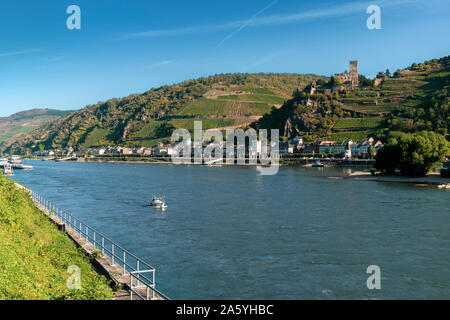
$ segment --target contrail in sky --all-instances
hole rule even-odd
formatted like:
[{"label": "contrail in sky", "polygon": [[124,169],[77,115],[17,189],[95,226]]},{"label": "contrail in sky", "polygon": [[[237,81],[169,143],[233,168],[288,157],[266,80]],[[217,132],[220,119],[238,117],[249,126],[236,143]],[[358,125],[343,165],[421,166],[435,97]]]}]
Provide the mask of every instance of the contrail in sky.
[{"label": "contrail in sky", "polygon": [[222,40],[218,45],[219,46],[223,44],[226,41],[241,31],[246,27],[260,15],[270,8],[278,2],[278,0],[275,0],[254,15],[248,20],[240,27],[236,30],[231,33]]},{"label": "contrail in sky", "polygon": [[[369,5],[376,4],[386,8],[399,7],[399,6],[425,3],[431,0],[373,0],[369,2],[362,2],[354,1],[342,3],[332,6],[323,7],[306,11],[300,11],[295,13],[267,15],[265,17],[260,15],[274,5],[279,0],[275,0],[252,17],[250,19],[226,22],[222,24],[195,26],[173,29],[162,29],[150,30],[142,32],[127,34],[118,37],[115,39],[126,39],[149,38],[186,35],[201,34],[212,32],[237,29],[221,41],[219,45],[247,27],[271,26],[287,24],[308,20],[314,20],[348,15],[357,13],[362,14],[366,14],[366,9]],[[440,0],[435,0],[435,2],[440,2]]]},{"label": "contrail in sky", "polygon": [[19,55],[27,54],[40,51],[41,50],[35,49],[31,49],[29,50],[16,51],[10,52],[5,52],[1,53],[0,51],[0,57],[16,56]]}]

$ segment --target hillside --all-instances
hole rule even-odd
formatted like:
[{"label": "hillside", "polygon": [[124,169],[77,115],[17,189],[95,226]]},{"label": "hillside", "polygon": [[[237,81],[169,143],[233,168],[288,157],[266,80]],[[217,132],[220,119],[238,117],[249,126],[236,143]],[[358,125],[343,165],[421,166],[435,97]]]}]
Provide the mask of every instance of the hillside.
[{"label": "hillside", "polygon": [[225,74],[191,80],[150,90],[142,94],[136,94],[120,99],[113,99],[93,105],[71,113],[31,133],[5,145],[1,150],[8,153],[26,153],[41,149],[63,148],[69,146],[77,148],[110,145],[139,146],[152,146],[162,139],[169,137],[174,127],[192,129],[194,120],[199,119],[203,120],[203,129],[214,128],[245,127],[270,111],[273,107],[278,108],[291,98],[294,91],[303,88],[314,80],[321,79],[325,81],[328,78],[314,75],[286,74],[261,74]]},{"label": "hillside", "polygon": [[307,142],[314,141],[318,139],[325,140],[342,141],[347,140],[359,141],[369,136],[375,136],[382,138],[387,132],[394,131],[413,132],[423,130],[435,131],[447,136],[450,128],[449,106],[450,76],[450,57],[435,59],[418,64],[415,63],[408,68],[396,71],[394,75],[379,73],[376,80],[370,80],[360,76],[360,88],[350,89],[334,82],[332,77],[329,82],[318,82],[313,91],[310,86],[302,91],[298,91],[292,99],[288,101],[280,108],[272,111],[251,125],[255,128],[280,128],[280,134],[286,137],[304,136]]},{"label": "hillside", "polygon": [[[12,181],[0,174],[0,300],[50,300],[87,300],[108,299],[113,297],[106,278],[95,273],[87,256],[75,246],[65,233],[60,232],[54,224],[41,212],[34,206],[29,196],[23,191],[16,187]],[[72,265],[77,265],[81,271],[81,290],[70,290],[67,286],[67,280],[70,275],[66,269]]]},{"label": "hillside", "polygon": [[69,113],[68,111],[64,111],[49,109],[33,109],[14,114],[8,117],[0,117],[0,146],[7,144],[12,141],[16,140],[22,136],[27,134],[46,124],[50,123],[63,116]]},{"label": "hillside", "polygon": [[5,143],[0,150],[7,153],[28,153],[41,149],[64,148],[70,146],[76,148],[112,145],[135,146],[154,146],[160,141],[168,141],[174,128],[193,129],[194,120],[203,120],[203,129],[216,128],[224,129],[251,126],[255,128],[279,128],[281,135],[287,138],[302,134],[307,142],[326,139],[337,141],[350,140],[359,141],[368,136],[382,137],[389,131],[412,132],[422,130],[431,130],[447,135],[449,131],[449,99],[450,75],[449,56],[412,65],[393,74],[380,72],[375,80],[370,80],[360,75],[360,86],[353,89],[341,83],[336,79],[313,75],[285,74],[225,74],[191,80],[169,86],[152,89],[142,94],[134,94],[124,98],[117,98],[91,105],[60,118],[28,134]]}]

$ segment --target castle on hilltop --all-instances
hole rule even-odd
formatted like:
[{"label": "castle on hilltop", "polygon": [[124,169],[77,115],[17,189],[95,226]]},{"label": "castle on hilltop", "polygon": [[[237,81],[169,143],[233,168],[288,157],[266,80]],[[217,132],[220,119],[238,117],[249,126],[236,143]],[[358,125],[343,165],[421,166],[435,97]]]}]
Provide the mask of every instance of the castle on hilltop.
[{"label": "castle on hilltop", "polygon": [[353,89],[359,86],[358,73],[358,61],[356,60],[354,61],[350,61],[350,72],[346,72],[338,74],[335,74],[334,78],[338,79],[344,84],[349,87],[351,86],[352,90]]}]

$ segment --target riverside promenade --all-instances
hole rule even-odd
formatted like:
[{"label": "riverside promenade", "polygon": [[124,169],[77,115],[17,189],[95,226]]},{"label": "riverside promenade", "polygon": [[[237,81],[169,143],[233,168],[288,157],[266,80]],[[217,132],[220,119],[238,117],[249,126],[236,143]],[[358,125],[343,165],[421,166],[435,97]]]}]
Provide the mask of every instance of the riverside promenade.
[{"label": "riverside promenade", "polygon": [[105,276],[113,282],[115,300],[168,300],[169,298],[155,288],[155,276],[156,270],[147,263],[127,251],[97,231],[91,228],[64,210],[57,207],[52,203],[24,186],[16,183],[19,188],[25,190],[29,193],[37,208],[47,216],[53,223],[57,225],[60,231],[66,233],[78,247],[82,248],[86,254],[90,256],[92,261],[93,266],[96,272]]}]

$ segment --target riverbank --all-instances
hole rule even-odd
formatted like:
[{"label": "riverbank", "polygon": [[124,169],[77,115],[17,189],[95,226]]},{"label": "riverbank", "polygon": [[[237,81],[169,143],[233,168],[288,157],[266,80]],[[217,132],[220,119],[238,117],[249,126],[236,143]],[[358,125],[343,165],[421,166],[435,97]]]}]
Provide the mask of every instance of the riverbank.
[{"label": "riverbank", "polygon": [[[0,300],[10,299],[33,300],[105,300],[113,298],[113,294],[107,279],[95,272],[88,256],[78,249],[67,235],[59,231],[56,225],[51,222],[43,213],[35,207],[26,190],[22,190],[16,186],[14,182],[0,174],[0,281],[1,285]],[[67,272],[70,266],[77,266],[72,269],[79,268],[81,279],[81,289],[70,289],[67,284],[68,280],[72,273]]]},{"label": "riverbank", "polygon": [[410,183],[420,185],[434,185],[436,186],[446,184],[450,184],[450,178],[445,178],[441,177],[438,173],[433,173],[428,175],[424,177],[409,177],[399,176],[377,175],[373,175],[369,172],[357,171],[359,172],[354,172],[346,176],[338,177],[327,177],[330,179],[346,179],[362,181],[370,181],[387,182],[406,183]]},{"label": "riverbank", "polygon": [[[374,160],[368,159],[356,159],[352,160],[333,158],[311,158],[301,157],[289,158],[281,157],[278,162],[278,166],[307,167],[311,167],[314,163],[319,162],[323,163],[325,167],[351,167],[372,168],[375,162]],[[117,163],[140,164],[173,164],[171,157],[132,157],[124,156],[122,157],[118,156],[106,157],[80,157],[76,160],[56,161],[59,162],[79,162],[102,163]],[[245,163],[239,165],[236,158],[234,163],[227,163],[225,158],[222,163],[216,163],[211,166],[270,166],[274,164],[249,163],[248,158]],[[193,158],[191,163],[180,163],[184,165],[206,165],[203,163],[195,163]],[[41,159],[29,159],[32,160],[43,160]],[[55,161],[53,159],[45,161]]]}]

